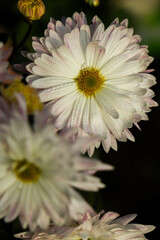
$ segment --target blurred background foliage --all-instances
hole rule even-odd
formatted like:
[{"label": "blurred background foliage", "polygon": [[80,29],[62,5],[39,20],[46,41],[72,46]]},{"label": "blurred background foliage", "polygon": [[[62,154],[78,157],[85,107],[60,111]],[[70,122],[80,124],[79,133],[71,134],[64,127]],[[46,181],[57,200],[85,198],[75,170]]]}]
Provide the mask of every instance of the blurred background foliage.
[{"label": "blurred background foliage", "polygon": [[[141,132],[135,126],[131,130],[136,139],[135,143],[129,141],[125,143],[118,143],[118,151],[111,150],[107,155],[101,148],[95,152],[94,156],[115,166],[115,170],[112,172],[97,173],[101,177],[103,182],[107,184],[107,188],[103,189],[98,193],[82,193],[94,207],[99,212],[102,208],[106,211],[115,211],[123,215],[133,213],[139,214],[134,222],[145,224],[152,224],[156,226],[156,230],[146,236],[151,240],[158,240],[160,237],[160,219],[159,215],[160,211],[160,121],[160,114],[159,107],[152,109],[152,112],[148,114],[150,120],[145,122],[140,122]],[[38,21],[34,23],[28,39],[20,50],[32,51],[31,38],[33,36],[42,37],[50,17],[60,20],[62,16],[71,16],[76,11],[85,11],[89,22],[94,15],[98,15],[104,23],[106,27],[118,16],[121,21],[125,18],[129,18],[129,27],[134,27],[134,33],[141,35],[142,39],[141,44],[149,45],[149,54],[155,58],[150,67],[156,70],[153,74],[157,77],[157,85],[152,87],[155,92],[155,100],[160,104],[159,77],[160,43],[160,0],[101,0],[99,7],[91,7],[85,3],[85,0],[44,0],[46,11],[45,15]],[[28,28],[28,24],[24,20],[17,7],[17,0],[0,0],[0,40],[5,42],[9,39],[12,46],[16,46],[22,40],[26,33]],[[22,230],[17,220],[12,223],[5,224],[2,219],[0,222],[0,239],[14,239],[13,234]],[[20,63],[25,61],[18,50],[13,57],[11,63]]]}]

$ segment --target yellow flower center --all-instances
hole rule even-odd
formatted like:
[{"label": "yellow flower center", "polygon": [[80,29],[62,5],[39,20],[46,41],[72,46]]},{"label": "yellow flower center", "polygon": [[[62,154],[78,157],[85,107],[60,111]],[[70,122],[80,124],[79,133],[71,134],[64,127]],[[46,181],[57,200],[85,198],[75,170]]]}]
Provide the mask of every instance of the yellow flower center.
[{"label": "yellow flower center", "polygon": [[41,173],[41,170],[36,166],[32,163],[27,161],[25,158],[24,160],[23,160],[16,162],[15,166],[13,167],[13,171],[18,179],[24,183],[28,183],[37,182]]},{"label": "yellow flower center", "polygon": [[15,102],[17,101],[15,95],[16,92],[21,93],[24,97],[26,101],[27,108],[28,114],[34,114],[32,113],[36,110],[42,110],[43,106],[42,102],[41,102],[37,93],[36,90],[28,85],[23,84],[23,83],[18,80],[16,81],[15,81],[6,88],[2,88],[2,95],[10,102]]},{"label": "yellow flower center", "polygon": [[85,97],[89,97],[95,95],[96,92],[100,90],[103,85],[103,84],[105,80],[105,76],[104,78],[100,73],[98,69],[90,68],[85,68],[87,69],[80,70],[79,75],[74,79],[77,85],[77,88],[87,96]]}]

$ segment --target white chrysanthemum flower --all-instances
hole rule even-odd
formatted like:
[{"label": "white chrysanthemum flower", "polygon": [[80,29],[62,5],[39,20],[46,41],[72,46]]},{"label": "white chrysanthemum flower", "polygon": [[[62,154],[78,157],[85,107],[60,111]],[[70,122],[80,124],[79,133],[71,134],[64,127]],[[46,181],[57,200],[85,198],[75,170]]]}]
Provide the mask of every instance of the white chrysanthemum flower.
[{"label": "white chrysanthemum flower", "polygon": [[32,231],[38,226],[45,229],[49,226],[50,221],[54,221],[57,225],[67,224],[73,219],[77,219],[78,215],[89,209],[93,214],[93,210],[74,188],[91,191],[96,191],[100,188],[104,187],[99,178],[92,175],[95,172],[101,170],[111,170],[112,167],[99,161],[81,157],[77,147],[68,143],[54,132],[54,128],[53,124],[49,123],[45,110],[35,114],[35,121],[32,127],[28,124],[26,105],[25,107],[24,98],[19,97],[21,108],[23,105],[23,111],[19,106],[17,113],[11,114],[9,119],[5,124],[5,115],[8,116],[7,103],[0,101],[3,111],[0,111],[0,170],[0,218],[5,217],[5,221],[9,222],[19,217],[24,228],[29,226]]},{"label": "white chrysanthemum flower", "polygon": [[36,53],[28,53],[24,52],[24,56],[28,57],[32,62],[25,67],[32,74],[26,78],[28,83],[39,90],[39,95],[42,102],[48,103],[51,112],[56,118],[56,128],[61,129],[75,127],[89,136],[99,136],[99,141],[88,151],[93,153],[94,149],[102,143],[105,151],[108,152],[111,147],[116,150],[117,146],[116,139],[120,141],[125,141],[128,139],[134,141],[134,138],[128,129],[141,120],[148,120],[146,113],[150,111],[150,107],[157,106],[157,103],[152,100],[154,93],[149,88],[155,84],[155,77],[149,73],[153,70],[145,70],[154,58],[148,56],[147,46],[139,45],[141,38],[137,35],[133,35],[133,28],[127,28],[128,24],[128,20],[123,20],[120,24],[118,18],[105,30],[104,25],[96,15],[89,26],[84,13],[74,13],[73,18],[68,17],[61,22],[51,19],[45,32],[45,36],[40,38],[33,37],[33,47]]},{"label": "white chrysanthemum flower", "polygon": [[47,231],[43,232],[39,230],[33,234],[27,233],[16,234],[16,237],[21,238],[25,238],[33,240],[56,240],[54,239],[61,240],[80,240],[78,239],[85,240],[132,240],[142,240],[146,239],[144,234],[151,232],[155,227],[151,225],[145,225],[130,223],[136,216],[136,214],[128,215],[123,217],[117,218],[119,214],[112,212],[108,212],[100,218],[100,214],[96,215],[97,216],[91,217],[88,213],[84,215],[84,218],[80,222],[78,226],[74,227],[63,228],[59,228],[55,226],[49,228]]}]

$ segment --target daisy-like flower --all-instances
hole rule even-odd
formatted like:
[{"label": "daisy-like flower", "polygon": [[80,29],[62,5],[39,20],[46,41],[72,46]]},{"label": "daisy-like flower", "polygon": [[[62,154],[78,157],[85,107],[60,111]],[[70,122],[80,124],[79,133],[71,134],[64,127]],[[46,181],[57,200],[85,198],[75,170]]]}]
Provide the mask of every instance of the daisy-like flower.
[{"label": "daisy-like flower", "polygon": [[74,188],[91,191],[96,191],[100,188],[104,187],[99,178],[92,175],[95,172],[101,170],[111,170],[112,167],[99,161],[81,157],[77,147],[68,143],[55,133],[53,125],[47,120],[49,119],[45,110],[40,112],[35,113],[35,120],[32,128],[28,122],[27,113],[25,102],[23,97],[18,95],[21,107],[23,104],[23,111],[20,111],[21,108],[14,114],[12,110],[9,120],[5,123],[5,115],[7,119],[9,106],[7,108],[7,102],[0,101],[1,106],[0,117],[0,179],[0,218],[4,217],[6,222],[10,222],[19,216],[23,228],[29,227],[32,231],[38,226],[44,229],[49,226],[50,221],[54,221],[58,225],[68,224],[73,219],[77,219],[78,215],[89,209],[93,213],[94,211]]},{"label": "daisy-like flower", "polygon": [[9,64],[9,62],[7,60],[10,55],[12,51],[12,47],[8,48],[1,42],[0,43],[0,82],[9,82],[17,78],[21,79],[21,76],[20,75],[13,72],[13,70],[9,69],[8,70]]},{"label": "daisy-like flower", "polygon": [[62,240],[89,240],[87,239],[94,240],[100,240],[98,239],[107,240],[142,240],[146,239],[144,234],[151,232],[155,227],[151,225],[145,225],[130,223],[137,215],[133,214],[118,218],[119,214],[112,212],[106,212],[101,218],[99,214],[93,217],[91,217],[89,213],[86,213],[79,223],[79,225],[75,227],[61,228],[55,227],[57,226],[50,227],[47,231],[43,232],[39,230],[33,234],[27,233],[27,232],[15,235],[16,237],[24,239],[39,240],[55,240],[53,239]]},{"label": "daisy-like flower", "polygon": [[93,17],[90,25],[87,24],[85,13],[74,13],[72,18],[64,18],[62,22],[51,19],[45,32],[45,36],[40,38],[33,36],[33,47],[36,53],[24,53],[32,62],[26,66],[27,71],[31,73],[27,78],[29,84],[38,89],[41,101],[48,104],[51,112],[56,118],[55,126],[59,129],[63,129],[73,127],[77,128],[77,134],[81,133],[91,136],[99,136],[99,141],[94,144],[89,151],[93,153],[95,148],[102,144],[107,153],[111,147],[116,150],[117,146],[116,140],[125,141],[128,139],[134,141],[134,138],[128,129],[135,125],[141,120],[149,120],[146,113],[150,111],[150,107],[157,106],[156,102],[152,100],[154,94],[150,87],[155,84],[155,77],[149,73],[153,70],[146,70],[153,58],[148,56],[147,46],[139,45],[141,38],[137,35],[133,35],[133,29],[128,28],[128,19],[121,22],[116,18],[105,31],[104,25],[97,16]]}]

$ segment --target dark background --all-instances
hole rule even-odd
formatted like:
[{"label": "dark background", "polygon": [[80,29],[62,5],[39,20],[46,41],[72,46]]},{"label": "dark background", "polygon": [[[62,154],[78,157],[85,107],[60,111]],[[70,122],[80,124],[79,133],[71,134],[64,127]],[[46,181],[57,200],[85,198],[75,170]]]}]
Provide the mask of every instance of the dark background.
[{"label": "dark background", "polygon": [[[155,225],[157,229],[145,236],[151,240],[158,240],[160,235],[160,169],[160,144],[159,140],[160,132],[160,114],[159,107],[155,107],[148,115],[150,120],[140,122],[141,132],[135,126],[130,130],[135,137],[135,142],[118,143],[118,151],[111,150],[107,155],[101,148],[96,151],[94,156],[106,162],[113,164],[116,169],[112,172],[105,172],[97,174],[108,187],[97,193],[85,193],[84,195],[97,211],[103,209],[106,211],[115,211],[123,215],[133,213],[137,213],[138,215],[134,222],[138,223]],[[122,21],[125,17],[129,19],[129,27],[133,27],[135,34],[141,35],[142,39],[141,44],[149,45],[150,55],[155,58],[154,62],[149,67],[155,69],[154,75],[157,77],[157,84],[151,88],[155,91],[155,100],[160,104],[159,81],[160,39],[160,0],[102,0],[98,8],[92,8],[84,4],[84,1],[76,0],[45,0],[46,13],[39,22],[34,23],[33,27],[28,39],[22,49],[32,51],[31,42],[31,36],[42,37],[50,17],[60,20],[62,16],[71,16],[76,11],[85,11],[89,22],[96,13],[104,23],[106,27],[118,16]],[[13,45],[17,45],[23,38],[27,30],[28,26],[24,21],[17,8],[17,0],[0,0],[0,40],[6,41],[7,39],[11,39]],[[0,220],[0,239],[4,240],[13,239],[13,234],[22,230],[17,220],[11,223],[7,224]],[[12,63],[18,63],[25,61],[18,51],[12,59]]]}]

